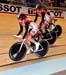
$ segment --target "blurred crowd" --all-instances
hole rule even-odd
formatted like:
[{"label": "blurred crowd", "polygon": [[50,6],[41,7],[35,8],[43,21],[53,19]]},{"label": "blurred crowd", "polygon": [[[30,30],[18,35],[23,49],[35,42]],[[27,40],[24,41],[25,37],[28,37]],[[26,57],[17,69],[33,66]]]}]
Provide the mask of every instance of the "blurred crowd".
[{"label": "blurred crowd", "polygon": [[0,0],[0,3],[9,3],[14,0]]},{"label": "blurred crowd", "polygon": [[37,4],[40,4],[53,7],[53,6],[56,7],[66,7],[66,0],[0,0],[0,3],[16,3],[14,4],[19,3],[21,3],[26,5],[32,7]]}]

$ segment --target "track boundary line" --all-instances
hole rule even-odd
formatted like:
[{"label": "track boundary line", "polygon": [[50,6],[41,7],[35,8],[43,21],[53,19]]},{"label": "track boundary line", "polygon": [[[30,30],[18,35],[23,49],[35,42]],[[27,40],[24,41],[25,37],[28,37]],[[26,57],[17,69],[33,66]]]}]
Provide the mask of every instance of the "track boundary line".
[{"label": "track boundary line", "polygon": [[11,65],[18,64],[23,62],[34,61],[32,60],[37,60],[45,58],[54,57],[52,56],[57,56],[61,55],[66,54],[66,53],[57,53],[59,54],[48,55],[50,56],[45,56],[41,58],[29,59],[30,60],[20,61],[16,62],[7,64],[1,65],[0,66],[1,67],[10,66]]}]

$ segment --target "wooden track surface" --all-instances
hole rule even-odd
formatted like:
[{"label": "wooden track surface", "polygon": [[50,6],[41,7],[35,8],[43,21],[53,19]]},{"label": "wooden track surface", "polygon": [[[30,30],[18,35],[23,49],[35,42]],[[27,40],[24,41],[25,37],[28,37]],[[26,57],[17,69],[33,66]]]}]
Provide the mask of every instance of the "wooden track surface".
[{"label": "wooden track surface", "polygon": [[[39,58],[34,54],[25,55],[27,56],[21,61],[17,64],[11,64],[10,66],[10,63],[16,63],[12,61],[11,61],[8,54],[10,46],[15,42],[22,40],[20,39],[19,39],[13,36],[13,34],[16,34],[19,30],[19,25],[17,17],[15,14],[5,14],[7,13],[3,14],[5,13],[0,13],[0,71],[1,71],[13,68],[26,65],[34,63],[48,60],[58,58],[65,57],[66,55],[66,36],[65,38],[66,34],[66,20],[64,19],[58,19],[58,22],[57,20],[56,24],[60,24],[62,26],[63,32],[62,34],[53,45],[49,47],[49,50],[45,57],[41,59],[37,59]],[[40,21],[40,18],[37,22],[38,25]],[[33,15],[32,17],[29,18],[34,19]],[[24,61],[25,61],[27,62],[22,62],[23,60]],[[25,60],[31,60],[29,61],[28,61]]]}]

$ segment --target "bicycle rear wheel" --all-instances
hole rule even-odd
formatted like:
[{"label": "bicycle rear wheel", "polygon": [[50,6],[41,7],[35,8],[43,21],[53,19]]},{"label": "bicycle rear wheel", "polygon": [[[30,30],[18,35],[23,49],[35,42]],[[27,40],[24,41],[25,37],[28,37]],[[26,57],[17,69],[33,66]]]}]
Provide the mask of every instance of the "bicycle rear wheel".
[{"label": "bicycle rear wheel", "polygon": [[58,37],[61,35],[62,31],[62,27],[60,25],[56,25],[54,29],[52,30],[56,32]]},{"label": "bicycle rear wheel", "polygon": [[46,55],[48,51],[48,42],[44,40],[40,40],[39,43],[40,43],[39,50],[36,52],[35,52],[38,57],[42,57]]},{"label": "bicycle rear wheel", "polygon": [[[50,33],[52,38],[47,40],[48,41],[50,45],[54,44],[57,38],[57,36],[56,32],[51,31]],[[48,38],[48,35],[47,36]]]}]

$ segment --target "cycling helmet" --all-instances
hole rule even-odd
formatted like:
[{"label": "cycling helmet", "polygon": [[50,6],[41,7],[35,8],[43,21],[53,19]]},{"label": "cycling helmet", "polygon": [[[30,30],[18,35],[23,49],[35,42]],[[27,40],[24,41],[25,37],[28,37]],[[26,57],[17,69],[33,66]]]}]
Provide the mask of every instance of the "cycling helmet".
[{"label": "cycling helmet", "polygon": [[21,13],[18,18],[18,19],[22,20],[27,18],[26,14]]}]

